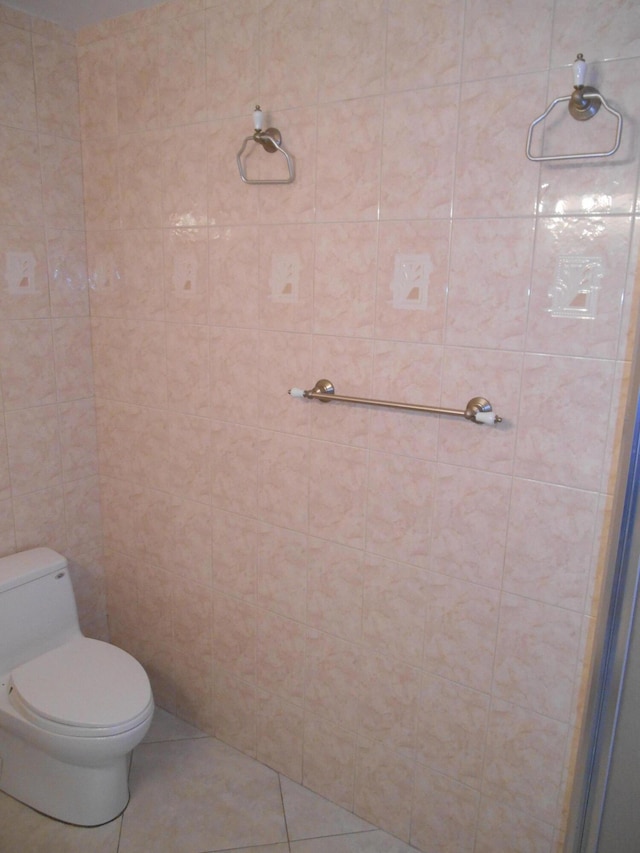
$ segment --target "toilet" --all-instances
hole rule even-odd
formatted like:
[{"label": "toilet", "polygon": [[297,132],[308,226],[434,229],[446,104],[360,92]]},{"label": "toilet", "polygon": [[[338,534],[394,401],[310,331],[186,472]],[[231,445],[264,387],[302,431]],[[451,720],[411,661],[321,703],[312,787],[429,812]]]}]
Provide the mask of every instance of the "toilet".
[{"label": "toilet", "polygon": [[0,559],[0,790],[42,813],[65,822],[83,826],[96,826],[110,821],[123,812],[129,802],[128,775],[130,753],[148,731],[155,708],[149,680],[142,666],[128,653],[108,643],[87,638],[81,633],[67,559],[49,548],[35,548]]}]

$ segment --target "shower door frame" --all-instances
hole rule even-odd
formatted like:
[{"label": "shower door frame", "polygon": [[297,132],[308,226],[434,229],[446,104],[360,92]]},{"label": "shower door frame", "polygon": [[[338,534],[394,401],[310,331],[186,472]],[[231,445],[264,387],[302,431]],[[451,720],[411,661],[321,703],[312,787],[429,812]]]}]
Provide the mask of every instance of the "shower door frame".
[{"label": "shower door frame", "polygon": [[576,766],[565,849],[566,853],[597,853],[613,759],[619,722],[634,624],[640,572],[640,368],[636,341],[622,440],[605,574],[593,647],[595,651]]}]

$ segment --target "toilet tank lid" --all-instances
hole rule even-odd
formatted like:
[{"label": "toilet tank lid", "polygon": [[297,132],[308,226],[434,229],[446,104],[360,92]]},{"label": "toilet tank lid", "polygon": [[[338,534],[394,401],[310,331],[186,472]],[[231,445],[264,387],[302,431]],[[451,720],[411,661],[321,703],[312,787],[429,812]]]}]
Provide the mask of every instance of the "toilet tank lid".
[{"label": "toilet tank lid", "polygon": [[57,570],[65,569],[68,565],[66,558],[50,548],[39,547],[0,558],[0,592],[7,590],[38,578]]}]

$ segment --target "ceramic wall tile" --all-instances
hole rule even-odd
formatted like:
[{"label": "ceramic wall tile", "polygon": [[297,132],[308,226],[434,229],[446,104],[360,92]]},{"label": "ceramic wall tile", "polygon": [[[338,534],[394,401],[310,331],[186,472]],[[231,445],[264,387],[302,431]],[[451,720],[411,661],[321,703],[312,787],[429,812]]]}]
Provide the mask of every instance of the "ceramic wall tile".
[{"label": "ceramic wall tile", "polygon": [[32,21],[31,16],[25,13],[3,5],[0,9],[0,21],[15,27],[29,31],[31,30]]},{"label": "ceramic wall tile", "polygon": [[120,209],[118,167],[118,154],[117,139],[100,137],[95,139],[84,139],[82,144],[84,197],[86,209],[86,229],[115,228],[120,227]]},{"label": "ceramic wall tile", "polygon": [[31,21],[31,30],[36,35],[42,36],[50,40],[71,45],[75,45],[75,34],[73,30],[70,30],[52,21],[42,19],[36,16],[32,16]]},{"label": "ceramic wall tile", "polygon": [[[325,336],[314,336],[312,343],[312,367],[309,376],[295,376],[295,385],[309,387],[321,378],[328,378],[334,385],[338,394],[362,397],[372,395],[373,343],[368,340],[347,337]],[[303,405],[310,405],[311,437],[319,439],[358,446],[367,446],[370,412],[364,407],[317,404],[299,402]]]},{"label": "ceramic wall tile", "polygon": [[214,600],[211,588],[182,578],[175,578],[171,592],[172,619],[173,627],[173,641],[179,658],[193,658],[198,667],[204,667],[209,673],[212,661],[213,613]]},{"label": "ceramic wall tile", "polygon": [[[518,421],[518,410],[522,377],[522,357],[520,353],[467,348],[447,347],[444,355],[441,405],[464,411],[469,400],[476,396],[488,399],[494,412],[503,418],[503,423],[491,426],[471,424],[462,418],[443,418],[440,426],[438,457],[442,462],[504,474],[511,474],[516,437],[514,426]],[[526,413],[533,411],[528,400]]]},{"label": "ceramic wall tile", "polygon": [[[547,356],[543,355],[529,355],[525,357],[522,381],[522,400],[528,412],[539,412],[553,408],[554,418],[532,419],[526,416],[519,427],[514,470],[517,475],[584,489],[598,488],[601,476],[606,435],[603,409],[593,409],[590,418],[576,420],[574,416],[576,409],[582,406],[586,387],[593,399],[608,399],[614,371],[614,363],[602,360]],[[571,442],[557,440],[560,434],[571,437]]]},{"label": "ceramic wall tile", "polygon": [[211,500],[211,481],[209,464],[210,456],[211,436],[210,423],[208,419],[187,414],[174,413],[167,416],[167,438],[164,450],[167,469],[167,482],[173,484],[173,492],[178,495],[208,505]]},{"label": "ceramic wall tile", "polygon": [[285,774],[287,778],[299,783],[302,779],[303,745],[303,711],[299,706],[286,701],[277,696],[260,691],[257,720],[257,759],[281,773]]},{"label": "ceramic wall tile", "polygon": [[480,786],[489,713],[489,696],[458,684],[423,673],[419,702],[417,738],[417,757],[419,762],[438,772],[478,790]]},{"label": "ceramic wall tile", "polygon": [[53,343],[55,362],[57,399],[61,402],[92,397],[94,388],[93,383],[93,368],[91,344],[91,328],[88,316],[77,318],[62,318],[54,320],[52,324]]},{"label": "ceramic wall tile", "polygon": [[238,328],[257,327],[259,323],[259,294],[260,280],[256,273],[259,266],[259,232],[257,227],[241,227],[211,228],[209,233],[210,293],[210,324]]},{"label": "ceramic wall tile", "polygon": [[47,272],[45,233],[41,227],[0,227],[0,268],[2,272],[0,280],[0,309],[3,319],[48,317],[50,315],[49,282]]},{"label": "ceramic wall tile", "polygon": [[163,224],[162,215],[162,170],[158,167],[162,160],[162,138],[158,132],[151,131],[121,135],[118,144],[118,169],[121,225],[124,228],[148,228],[159,227]]},{"label": "ceramic wall tile", "polygon": [[378,218],[382,125],[382,100],[379,96],[323,105],[318,114],[316,217],[318,221],[346,220],[374,220]]},{"label": "ceramic wall tile", "polygon": [[89,316],[89,285],[87,263],[87,251],[84,231],[74,230],[47,229],[47,238],[46,242],[49,278],[49,297],[52,316],[56,317],[69,316]]},{"label": "ceramic wall tile", "polygon": [[354,734],[309,713],[305,713],[304,727],[303,784],[307,787],[350,811],[353,807],[353,794],[355,771],[356,743]]},{"label": "ceramic wall tile", "polygon": [[[82,562],[90,563],[91,558],[102,553],[102,531],[99,482],[97,477],[91,477],[64,484],[63,491],[67,540],[67,557]],[[78,579],[74,586],[79,587],[80,602],[84,602],[84,611],[90,607],[95,608],[96,616],[105,609],[97,594],[98,589],[82,593],[83,584],[91,580],[87,573],[78,570]],[[98,572],[90,585],[99,588],[102,581],[102,572]]]},{"label": "ceramic wall tile", "polygon": [[44,222],[42,195],[42,186],[38,148],[38,138],[35,133],[11,127],[0,125],[0,165],[5,176],[0,186],[0,222],[4,225],[24,225],[29,226],[40,225]]},{"label": "ceramic wall tile", "polygon": [[38,406],[6,413],[5,417],[9,467],[12,492],[17,495],[59,486],[62,481],[59,429],[56,406]]},{"label": "ceramic wall tile", "polygon": [[259,420],[259,356],[259,333],[253,330],[210,327],[209,357],[210,391],[210,400],[211,410],[214,416],[235,422],[256,425]]},{"label": "ceramic wall tile", "polygon": [[379,232],[378,263],[375,330],[377,338],[439,344],[443,342],[445,326],[451,224],[447,221],[430,220],[425,222],[408,221],[398,222],[381,222]]},{"label": "ceramic wall tile", "polygon": [[564,750],[567,734],[566,724],[499,700],[494,700],[490,715],[483,783],[483,793],[510,807],[529,815],[538,821],[553,824],[556,818],[561,779]]},{"label": "ceramic wall tile", "polygon": [[568,355],[613,358],[617,351],[625,288],[625,270],[629,255],[630,219],[626,217],[593,217],[553,217],[540,219],[537,226],[530,308],[525,348],[530,351]]},{"label": "ceramic wall tile", "polygon": [[259,273],[260,287],[260,326],[265,329],[302,332],[311,332],[313,309],[314,234],[312,225],[276,225],[260,227],[260,269]]},{"label": "ceramic wall tile", "polygon": [[[255,101],[259,88],[259,7],[256,0],[241,0],[234,4],[209,4],[205,14],[206,26],[206,72],[208,107],[209,117],[216,118],[244,114],[248,118],[255,105]],[[247,122],[247,136],[251,129]]]},{"label": "ceramic wall tile", "polygon": [[498,627],[500,596],[499,591],[430,572],[426,577],[425,585],[426,609],[425,618],[423,666],[426,671],[488,694],[491,689]]},{"label": "ceramic wall tile", "polygon": [[158,125],[159,115],[159,96],[157,83],[159,71],[159,52],[157,32],[154,28],[143,28],[121,34],[115,42],[116,54],[116,74],[118,117],[118,128],[120,133],[129,133],[149,129]]},{"label": "ceramic wall tile", "polygon": [[611,496],[614,492],[617,473],[620,467],[620,456],[624,446],[622,439],[625,420],[623,409],[623,401],[627,399],[632,366],[631,362],[617,362],[612,390],[612,405],[604,458],[603,475],[600,488],[605,493]]},{"label": "ceramic wall tile", "polygon": [[569,720],[573,684],[576,672],[581,616],[553,606],[512,595],[504,594],[501,603],[494,676],[494,694],[500,698],[562,721]]},{"label": "ceramic wall tile", "polygon": [[161,143],[162,165],[161,175],[162,185],[162,223],[165,227],[186,228],[191,229],[207,225],[207,188],[206,173],[207,145],[207,125],[201,124],[173,127],[163,134]]},{"label": "ceramic wall tile", "polygon": [[[416,770],[416,782],[414,796],[414,816],[411,829],[411,842],[424,850],[435,843],[442,849],[453,849],[470,853],[474,848],[474,838],[480,798],[478,792],[447,777],[419,765]],[[429,804],[428,808],[423,807],[425,803]]]},{"label": "ceramic wall tile", "polygon": [[452,234],[451,263],[448,294],[446,344],[451,345],[516,350],[523,349],[527,315],[534,230],[534,220],[524,218],[499,224],[494,220],[454,222]]},{"label": "ceramic wall tile", "polygon": [[259,51],[261,75],[260,92],[264,109],[277,109],[303,106],[316,101],[318,72],[318,0],[304,0],[296,2],[292,0],[267,0],[260,7],[260,40]]},{"label": "ceramic wall tile", "polygon": [[570,25],[572,9],[567,0],[560,0],[556,7],[554,22],[552,49],[552,61],[554,65],[564,62],[572,62],[574,58],[576,39],[582,45],[581,49],[588,60],[590,55],[599,59],[612,59],[620,57],[637,55],[639,38],[633,8],[623,0],[614,0],[604,9],[593,0],[589,0],[584,9],[585,14],[591,16],[591,22],[588,26],[583,19],[572,34]]},{"label": "ceramic wall tile", "polygon": [[[480,79],[510,74],[545,70],[548,65],[554,2],[547,0],[535,11],[525,2],[515,2],[506,7],[495,0],[483,0],[466,10],[465,20],[463,74],[465,79]],[[513,40],[513,29],[527,33],[527,39]]]},{"label": "ceramic wall tile", "polygon": [[390,454],[372,453],[370,457],[366,514],[366,549],[387,557],[424,567],[428,566],[430,536],[432,522],[435,469],[432,463]]},{"label": "ceramic wall tile", "polygon": [[309,442],[305,437],[276,433],[265,433],[261,435],[259,447],[258,472],[259,483],[258,494],[258,503],[260,518],[265,522],[291,528],[302,533],[309,532]]},{"label": "ceramic wall tile", "polygon": [[341,446],[313,440],[310,445],[308,462],[310,479],[309,500],[309,515],[310,529],[318,536],[346,546],[363,548],[364,543],[366,476],[367,453],[362,449]]},{"label": "ceramic wall tile", "polygon": [[362,634],[364,567],[364,556],[362,551],[317,538],[310,538],[307,584],[306,618],[309,625],[320,630],[353,642],[358,642]]},{"label": "ceramic wall tile", "polygon": [[257,595],[257,567],[260,524],[254,519],[213,509],[211,513],[212,565],[212,579],[215,587],[228,594],[255,603]]},{"label": "ceramic wall tile", "polygon": [[306,639],[305,699],[305,708],[312,714],[335,726],[355,732],[358,724],[362,653],[360,647],[344,640],[309,628]]},{"label": "ceramic wall tile", "polygon": [[308,555],[307,550],[307,537],[299,533],[270,525],[261,525],[259,529],[257,563],[257,600],[261,607],[304,624],[306,614],[307,574]]},{"label": "ceramic wall tile", "polygon": [[81,160],[81,145],[78,140],[49,135],[41,133],[39,139],[42,181],[42,191],[45,220],[48,226],[71,228],[83,228],[84,224],[83,181],[77,165]]},{"label": "ceramic wall tile", "polygon": [[420,569],[374,556],[366,556],[364,571],[363,620],[363,638],[366,645],[386,652],[413,666],[419,666],[422,660],[423,638],[427,600],[427,586],[425,573]]},{"label": "ceramic wall tile", "polygon": [[209,284],[208,233],[206,228],[194,228],[189,227],[162,230],[162,240],[164,276],[164,306],[165,316],[177,322],[191,323],[203,325],[207,322],[209,299]]},{"label": "ceramic wall tile", "polygon": [[83,138],[96,138],[103,135],[109,137],[114,136],[117,132],[118,115],[115,46],[109,38],[84,45],[79,45],[77,52],[78,72],[80,125]]},{"label": "ceramic wall tile", "polygon": [[251,756],[256,756],[257,709],[256,688],[230,674],[217,666],[214,671],[212,702],[216,736],[228,744]]},{"label": "ceramic wall tile", "polygon": [[61,553],[65,553],[67,546],[67,539],[64,514],[64,502],[61,485],[15,497],[13,499],[16,547],[18,551],[41,546],[49,547]]},{"label": "ceramic wall tile", "polygon": [[362,658],[362,682],[359,703],[358,726],[360,734],[378,743],[382,743],[412,760],[416,747],[416,728],[415,724],[420,692],[420,671],[383,654],[367,651]]},{"label": "ceramic wall tile", "polygon": [[411,762],[397,753],[376,743],[360,738],[358,744],[354,805],[356,813],[366,820],[375,818],[378,825],[383,829],[404,840],[409,841],[411,813],[411,796],[414,774],[414,768]]},{"label": "ceramic wall tile", "polygon": [[510,592],[578,611],[584,606],[594,532],[599,526],[597,522],[598,501],[596,494],[527,480],[514,479],[505,559],[504,588]]},{"label": "ceramic wall tile", "polygon": [[0,56],[0,107],[5,123],[26,130],[36,130],[36,108],[35,85],[33,70],[33,59],[31,39],[29,32],[11,25],[4,18],[0,26]]},{"label": "ceramic wall tile", "polygon": [[462,37],[464,17],[464,5],[460,2],[449,3],[444,0],[432,0],[426,3],[419,0],[391,0],[388,6],[386,60],[386,88],[392,91],[419,88],[455,82],[459,79],[462,48]]},{"label": "ceramic wall tile", "polygon": [[210,388],[209,365],[209,330],[204,326],[169,324],[166,329],[167,363],[167,401],[170,408],[185,413],[202,416],[208,416],[210,410],[209,395]]},{"label": "ceramic wall tile", "polygon": [[532,853],[551,853],[552,849],[553,830],[550,825],[535,819],[524,813],[487,798],[482,798],[476,841],[476,850],[480,853],[511,853],[515,850],[526,850]]},{"label": "ceramic wall tile", "polygon": [[44,319],[6,321],[2,324],[0,338],[0,372],[3,388],[3,402],[6,410],[46,404],[55,402],[56,396],[55,385],[53,340],[50,322]]},{"label": "ceramic wall tile", "polygon": [[439,465],[437,475],[437,488],[431,549],[432,555],[431,567],[436,571],[496,589],[501,587],[507,532],[507,525],[512,483],[507,476],[484,472],[464,470],[454,466]]},{"label": "ceramic wall tile", "polygon": [[185,14],[159,23],[157,38],[158,42],[157,75],[155,82],[158,100],[158,122],[164,126],[185,125],[203,121],[207,114],[205,35],[205,19],[203,10],[189,14]]},{"label": "ceramic wall tile", "polygon": [[77,139],[80,133],[78,74],[75,44],[51,40],[39,35],[33,35],[33,50],[36,87],[36,102],[39,131]]},{"label": "ceramic wall tile", "polygon": [[[321,101],[360,97],[380,93],[383,89],[386,17],[385,3],[380,0],[357,0],[345,8],[338,0],[320,0],[318,24],[318,96]],[[361,44],[366,44],[368,49],[363,57],[360,52]]]},{"label": "ceramic wall tile", "polygon": [[9,505],[3,508],[3,516],[5,527],[5,535],[7,532],[7,526],[9,526],[9,518],[11,530],[13,530],[12,508],[10,503],[11,493],[11,482],[9,470],[9,461],[5,422],[3,418],[0,422],[0,501],[9,501]]},{"label": "ceramic wall tile", "polygon": [[301,623],[261,609],[257,617],[257,655],[256,659],[257,675],[257,682],[260,687],[296,705],[301,706],[304,698],[305,654],[305,627]]},{"label": "ceramic wall tile", "polygon": [[211,502],[214,507],[255,517],[258,513],[258,468],[260,441],[260,436],[257,431],[248,427],[217,421],[211,421]]},{"label": "ceramic wall tile", "polygon": [[380,215],[383,220],[408,219],[445,218],[451,215],[451,196],[455,163],[454,157],[457,117],[458,86],[443,86],[399,94],[385,99],[382,156]]},{"label": "ceramic wall tile", "polygon": [[[420,344],[383,341],[375,344],[373,373],[375,380],[374,398],[418,405],[439,406],[441,390],[442,351],[440,347]],[[439,423],[437,417],[427,413],[391,410],[386,408],[378,408],[371,412],[370,437],[370,449],[429,460],[436,460],[437,452]]]},{"label": "ceramic wall tile", "polygon": [[[538,188],[538,165],[524,160],[522,151],[526,141],[526,130],[533,118],[531,103],[544,103],[546,75],[539,73],[516,77],[503,77],[466,83],[462,87],[460,106],[460,123],[456,162],[456,178],[454,198],[454,213],[456,217],[519,216],[531,216],[535,213]],[[514,87],[527,87],[528,97],[520,101],[513,99]]]},{"label": "ceramic wall tile", "polygon": [[260,369],[255,371],[255,379],[260,391],[256,393],[259,423],[263,428],[274,429],[305,435],[309,433],[309,407],[296,405],[299,401],[291,398],[287,391],[293,384],[294,376],[310,376],[311,348],[311,336],[286,332],[274,332],[264,331],[259,334],[258,353]]},{"label": "ceramic wall tile", "polygon": [[375,302],[376,224],[357,224],[323,225],[318,227],[316,241],[316,266],[314,300],[314,332],[321,334],[347,335],[357,337],[370,337],[373,331]]},{"label": "ceramic wall tile", "polygon": [[256,674],[257,638],[257,616],[255,607],[237,599],[216,592],[214,603],[213,638],[213,660],[227,673],[255,685]]}]

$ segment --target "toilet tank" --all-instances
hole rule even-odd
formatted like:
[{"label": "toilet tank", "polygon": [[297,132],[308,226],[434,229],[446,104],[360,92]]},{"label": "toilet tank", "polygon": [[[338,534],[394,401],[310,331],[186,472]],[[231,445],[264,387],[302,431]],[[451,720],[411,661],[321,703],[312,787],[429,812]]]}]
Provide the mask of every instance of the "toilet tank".
[{"label": "toilet tank", "polygon": [[17,666],[68,640],[80,633],[76,604],[66,558],[48,548],[36,548],[5,557],[0,559],[0,676],[7,673]]}]

